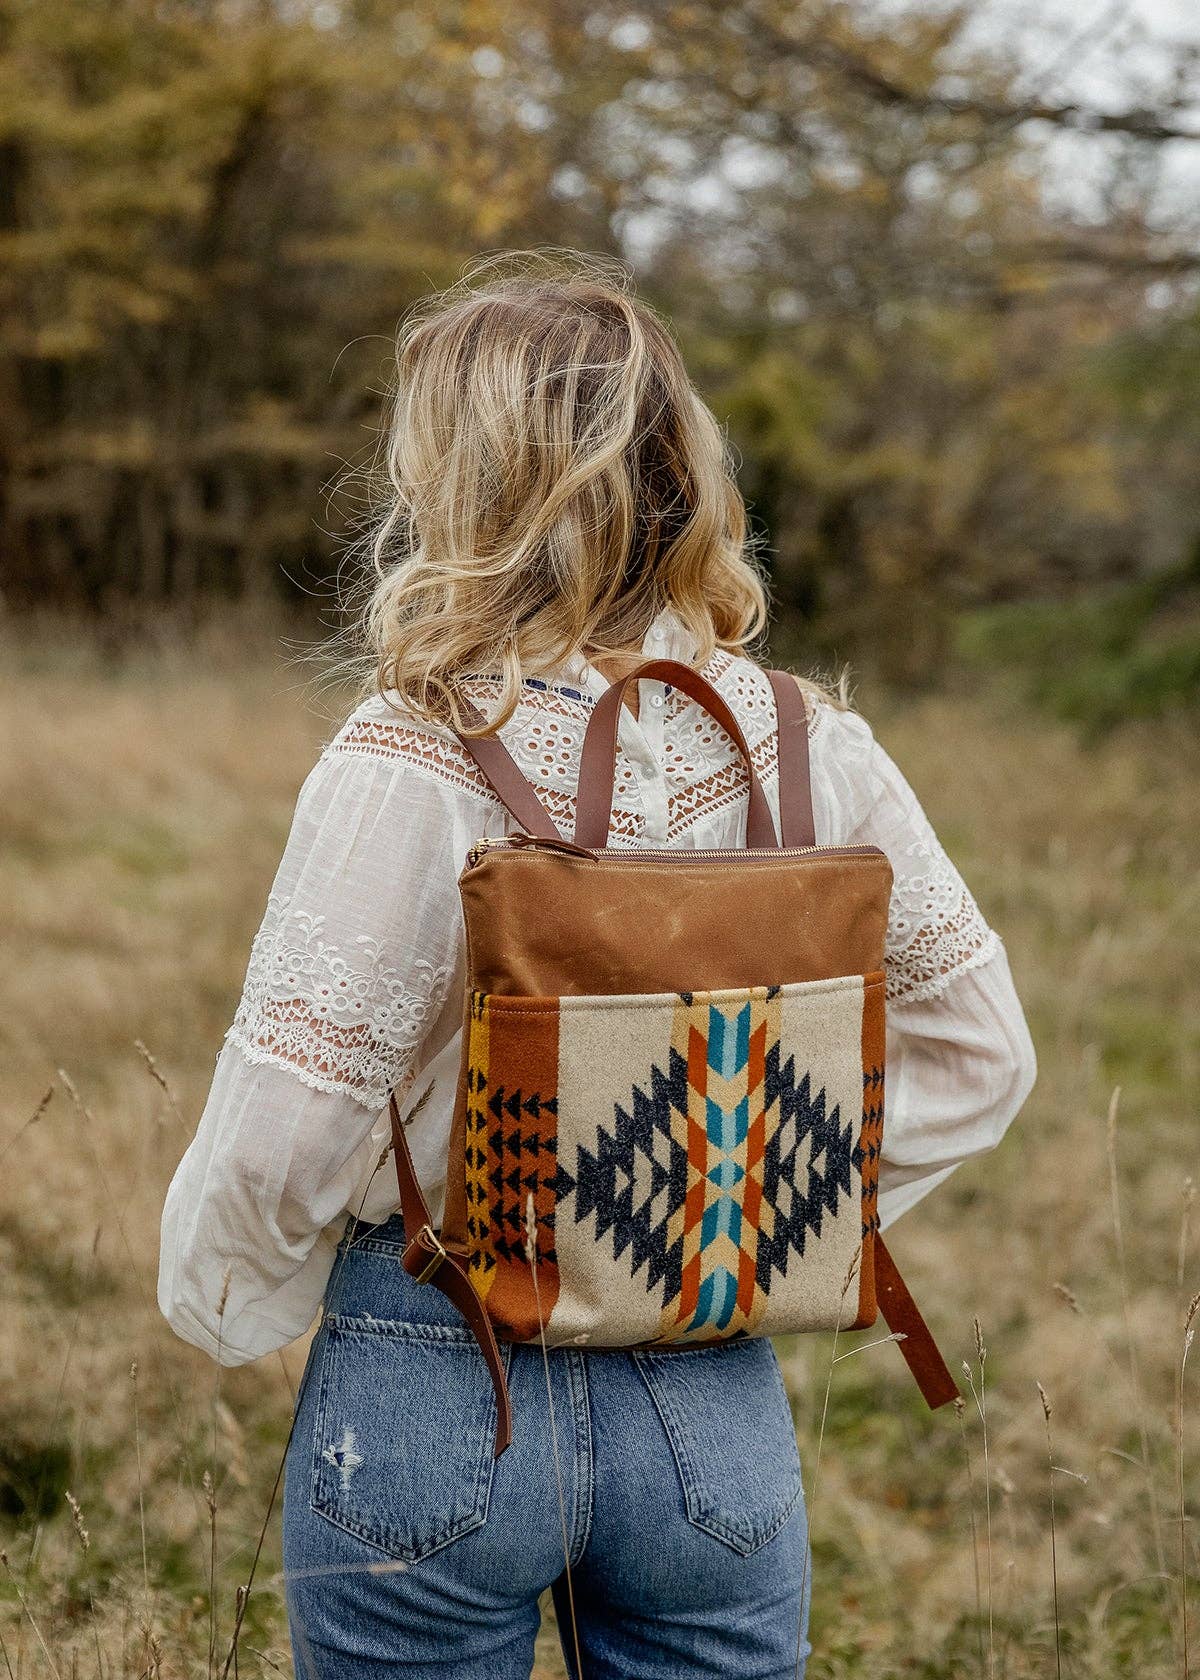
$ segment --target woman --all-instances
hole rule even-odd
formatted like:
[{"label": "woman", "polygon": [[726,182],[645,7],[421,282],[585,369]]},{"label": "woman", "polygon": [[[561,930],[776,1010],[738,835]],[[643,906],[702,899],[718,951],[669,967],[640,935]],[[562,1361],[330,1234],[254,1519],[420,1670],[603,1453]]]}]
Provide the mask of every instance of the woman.
[{"label": "woman", "polygon": [[[608,680],[650,654],[698,666],[733,707],[776,808],[774,708],[768,680],[746,650],[766,622],[763,586],[746,553],[745,516],[714,419],[691,387],[671,335],[606,269],[580,262],[489,268],[415,314],[402,331],[388,454],[389,505],[375,544],[378,580],[364,623],[376,680],[308,778],[198,1134],[177,1173],[164,1213],[160,1304],[178,1333],[231,1365],[261,1356],[305,1332],[323,1301],[341,1333],[315,1339],[287,1462],[284,1545],[297,1673],[346,1680],[397,1674],[496,1680],[529,1676],[542,1590],[553,1587],[571,1671],[596,1676],[793,1676],[807,1651],[807,1531],[791,1415],[769,1341],[743,1341],[652,1361],[630,1354],[508,1349],[515,1444],[492,1466],[492,1396],[475,1343],[445,1298],[405,1274],[384,1106],[396,1087],[417,1167],[437,1217],[460,1054],[464,957],[455,878],[473,841],[506,832],[509,820],[456,735],[463,699],[484,711],[560,826],[570,829],[583,729]],[[1003,1133],[1033,1083],[1034,1057],[1003,949],[933,834],[912,791],[862,719],[809,684],[810,755],[819,842],[881,846],[896,872],[888,939],[889,1103],[878,1207],[885,1226]],[[729,739],[683,694],[647,681],[621,722],[612,843],[658,847],[734,847],[745,840],[745,772]]]}]

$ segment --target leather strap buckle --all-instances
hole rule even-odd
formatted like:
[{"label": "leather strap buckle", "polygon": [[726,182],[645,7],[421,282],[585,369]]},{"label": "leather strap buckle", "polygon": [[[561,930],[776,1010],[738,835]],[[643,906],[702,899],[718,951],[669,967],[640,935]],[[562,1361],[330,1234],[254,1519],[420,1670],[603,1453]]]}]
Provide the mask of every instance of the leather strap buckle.
[{"label": "leather strap buckle", "polygon": [[425,1283],[431,1278],[447,1257],[447,1252],[437,1235],[429,1224],[425,1224],[419,1229],[409,1245],[409,1249],[416,1247],[428,1256],[426,1263],[419,1272],[415,1272],[406,1264],[405,1268],[417,1283]]}]

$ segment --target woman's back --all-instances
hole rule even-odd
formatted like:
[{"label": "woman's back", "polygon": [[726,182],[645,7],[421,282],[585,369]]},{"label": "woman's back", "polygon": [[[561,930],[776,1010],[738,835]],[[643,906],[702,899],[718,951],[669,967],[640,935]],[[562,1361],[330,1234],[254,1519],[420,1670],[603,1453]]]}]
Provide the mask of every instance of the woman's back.
[{"label": "woman's back", "polygon": [[[385,1109],[392,1091],[434,1226],[441,1218],[462,1051],[466,965],[457,878],[474,843],[509,832],[510,821],[460,737],[495,731],[561,831],[572,830],[585,729],[610,674],[650,657],[683,661],[707,677],[739,723],[773,817],[778,817],[777,710],[769,680],[748,652],[766,623],[766,602],[724,442],[662,323],[607,275],[589,268],[488,279],[434,302],[404,329],[364,640],[375,688],[330,743],[306,782],[197,1135],[177,1172],[164,1212],[159,1302],[178,1332],[231,1365],[257,1357],[304,1333],[324,1305],[289,1448],[284,1548],[298,1668],[347,1680],[386,1672],[527,1677],[540,1593],[552,1585],[591,1673],[799,1675],[804,1639],[808,1545],[791,1419],[769,1342],[742,1338],[682,1352],[507,1348],[507,1377],[518,1425],[513,1447],[492,1466],[495,1409],[476,1345],[452,1305],[408,1276]],[[966,1159],[998,1142],[1033,1081],[1033,1055],[1003,949],[934,835],[911,788],[861,718],[810,684],[808,753],[817,844],[879,847],[894,870],[886,949],[888,1095],[877,1208],[885,1227]],[[641,682],[637,710],[621,710],[609,841],[614,846],[729,850],[744,844],[749,778],[744,760],[707,712],[677,689]]]}]

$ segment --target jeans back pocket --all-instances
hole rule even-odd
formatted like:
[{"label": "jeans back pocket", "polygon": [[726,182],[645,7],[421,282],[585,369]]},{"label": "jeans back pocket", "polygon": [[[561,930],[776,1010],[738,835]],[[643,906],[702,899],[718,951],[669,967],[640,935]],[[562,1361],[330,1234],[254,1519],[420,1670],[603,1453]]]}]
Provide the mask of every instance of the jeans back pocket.
[{"label": "jeans back pocket", "polygon": [[744,1556],[770,1541],[785,1525],[801,1497],[801,1471],[791,1412],[772,1344],[766,1338],[741,1340],[671,1352],[637,1351],[634,1358],[661,1418],[676,1462],[689,1521]]},{"label": "jeans back pocket", "polygon": [[467,1328],[325,1315],[313,1453],[311,1504],[316,1513],[395,1559],[414,1563],[482,1525],[486,1521],[494,1460],[495,1400],[481,1352]]}]

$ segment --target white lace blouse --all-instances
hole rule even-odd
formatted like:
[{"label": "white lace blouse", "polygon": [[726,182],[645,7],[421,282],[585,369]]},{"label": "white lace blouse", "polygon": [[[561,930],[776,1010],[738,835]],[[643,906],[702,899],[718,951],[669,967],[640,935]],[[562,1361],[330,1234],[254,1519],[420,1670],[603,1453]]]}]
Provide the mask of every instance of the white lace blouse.
[{"label": "white lace blouse", "polygon": [[[393,1085],[414,1117],[407,1133],[435,1218],[443,1200],[448,1136],[458,1070],[464,965],[456,878],[471,842],[512,825],[462,746],[448,733],[400,713],[379,697],[360,706],[331,741],[302,788],[289,838],[199,1128],[174,1177],[163,1215],[159,1294],[161,1308],[179,1335],[234,1365],[259,1357],[305,1332],[318,1310],[347,1213],[382,1222],[398,1203],[385,1106]],[[887,944],[888,1100],[878,1208],[885,1227],[968,1158],[995,1146],[1032,1086],[1035,1058],[1003,948],[940,845],[908,784],[859,715],[810,701],[810,750],[818,843],[875,843],[889,855],[895,877]],[[744,842],[746,775],[731,742],[697,705],[660,684],[642,683],[637,717],[622,711],[611,835],[613,844],[726,847]],[[564,832],[570,831],[582,733],[605,678],[580,658],[554,682],[530,680],[502,738]],[[737,714],[776,816],[775,708],[767,679],[750,660],[719,651],[704,669]],[[646,637],[647,653],[687,659],[690,645],[677,621],[665,614]],[[497,682],[481,675],[467,689],[482,710],[495,700]]]}]

